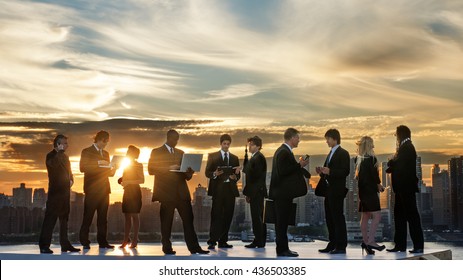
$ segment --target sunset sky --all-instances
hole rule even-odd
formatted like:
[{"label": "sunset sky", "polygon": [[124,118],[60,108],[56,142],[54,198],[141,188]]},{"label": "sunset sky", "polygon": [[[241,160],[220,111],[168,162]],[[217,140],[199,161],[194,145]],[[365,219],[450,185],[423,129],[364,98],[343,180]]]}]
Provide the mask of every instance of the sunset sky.
[{"label": "sunset sky", "polygon": [[[269,157],[281,143],[284,130],[291,125],[302,132],[299,153],[315,155],[313,167],[329,152],[322,135],[329,128],[339,128],[343,146],[355,156],[355,141],[364,134],[375,138],[376,152],[385,158],[395,151],[394,129],[402,123],[411,127],[413,141],[423,160],[424,174],[429,184],[429,168],[432,163],[446,164],[447,158],[463,155],[463,0],[392,0],[363,1],[359,0],[217,1],[184,0],[38,1],[1,0],[0,19],[0,191],[11,195],[11,188],[24,181],[33,188],[47,185],[44,159],[57,132],[70,136],[69,153],[77,176],[80,151],[92,143],[91,137],[100,129],[107,129],[112,137],[108,150],[113,154],[124,154],[126,145],[135,144],[143,149],[141,161],[146,161],[151,149],[162,144],[168,129],[177,128],[181,133],[180,147],[187,151],[206,153],[218,149],[219,134],[229,133],[233,136],[232,151],[242,157],[246,138],[258,133],[264,140],[264,154]],[[114,185],[115,198],[122,191]],[[82,185],[76,184],[75,191],[82,191]],[[144,186],[152,187],[152,177]]]}]

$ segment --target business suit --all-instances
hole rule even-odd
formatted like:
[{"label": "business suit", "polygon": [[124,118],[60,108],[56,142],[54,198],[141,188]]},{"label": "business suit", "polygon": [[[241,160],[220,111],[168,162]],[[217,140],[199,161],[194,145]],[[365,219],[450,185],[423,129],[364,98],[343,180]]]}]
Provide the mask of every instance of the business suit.
[{"label": "business suit", "polygon": [[324,167],[329,167],[329,175],[321,175],[321,180],[326,179],[328,183],[327,193],[326,194],[324,203],[325,213],[325,218],[328,229],[329,238],[329,242],[327,246],[327,250],[338,250],[342,251],[346,249],[347,245],[347,232],[344,212],[344,200],[348,190],[346,187],[346,178],[350,172],[350,155],[346,150],[339,146],[334,152],[330,159],[330,153],[325,162]]},{"label": "business suit", "polygon": [[228,152],[228,162],[224,161],[221,151],[220,151],[209,154],[208,157],[205,173],[206,177],[209,178],[208,191],[208,195],[212,197],[211,221],[210,230],[210,237],[208,241],[209,246],[218,242],[220,246],[228,241],[228,235],[233,216],[235,204],[235,197],[239,197],[237,182],[240,178],[240,174],[236,174],[236,180],[230,179],[228,175],[224,173],[216,177],[213,174],[219,166],[226,166],[239,167],[239,161],[238,157]]},{"label": "business suit", "polygon": [[391,181],[393,190],[395,194],[394,216],[395,222],[395,232],[394,237],[395,247],[403,251],[407,248],[407,223],[408,222],[411,238],[415,249],[423,249],[424,245],[424,238],[419,214],[416,203],[416,192],[419,192],[418,185],[418,179],[416,175],[416,158],[417,156],[415,148],[409,138],[400,146],[395,157],[388,162],[388,168],[386,172],[391,173]]},{"label": "business suit", "polygon": [[276,221],[275,223],[276,239],[276,253],[281,254],[289,250],[287,234],[287,230],[289,222],[288,219],[292,209],[292,200],[297,197],[305,195],[307,192],[307,182],[303,177],[310,178],[310,173],[297,162],[291,149],[286,144],[282,144],[276,151],[273,158],[273,162],[271,179],[269,193],[269,198],[274,200]]},{"label": "business suit", "polygon": [[70,190],[73,179],[70,162],[68,157],[64,152],[54,149],[46,155],[46,165],[48,173],[49,182],[48,189],[48,195],[45,214],[39,240],[39,247],[42,249],[49,248],[51,244],[53,230],[58,218],[60,222],[59,238],[62,251],[71,248],[72,246],[68,238],[68,219],[70,211]]},{"label": "business suit", "polygon": [[268,197],[266,185],[267,165],[265,157],[260,151],[256,151],[245,165],[243,172],[246,174],[245,179],[245,185],[243,189],[243,194],[250,199],[250,203],[252,223],[253,232],[255,237],[252,243],[259,247],[264,247],[266,243],[266,225],[263,221],[264,198]]},{"label": "business suit", "polygon": [[176,208],[183,222],[184,236],[189,251],[193,253],[201,249],[199,245],[198,240],[193,223],[193,214],[190,193],[186,181],[192,179],[192,174],[183,172],[172,172],[170,166],[175,165],[180,165],[184,153],[181,149],[173,148],[174,153],[171,153],[165,144],[160,147],[152,150],[148,165],[148,173],[155,176],[154,183],[152,201],[159,201],[161,204],[160,210],[161,230],[161,235],[162,249],[164,253],[169,254],[175,253],[172,248],[172,244],[170,240],[174,214]]},{"label": "business suit", "polygon": [[83,246],[89,246],[90,242],[89,237],[89,230],[96,210],[97,213],[97,241],[101,248],[109,245],[107,238],[107,215],[109,204],[110,185],[108,177],[114,176],[115,171],[105,167],[101,167],[98,165],[98,161],[110,161],[110,157],[108,152],[104,150],[99,151],[95,144],[82,150],[80,162],[80,170],[84,175],[84,191],[85,195],[83,219],[79,235],[80,241]]}]

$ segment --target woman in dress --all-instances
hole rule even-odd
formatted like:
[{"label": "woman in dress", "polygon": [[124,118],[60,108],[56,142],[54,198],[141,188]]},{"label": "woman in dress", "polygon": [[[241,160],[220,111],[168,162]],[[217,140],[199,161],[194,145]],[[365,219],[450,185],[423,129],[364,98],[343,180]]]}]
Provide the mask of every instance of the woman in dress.
[{"label": "woman in dress", "polygon": [[122,205],[122,211],[125,217],[125,231],[123,243],[120,248],[126,247],[130,241],[129,235],[133,220],[133,237],[130,248],[136,248],[138,243],[139,224],[140,226],[139,215],[141,209],[142,203],[140,184],[144,184],[144,178],[143,167],[141,163],[137,162],[140,153],[140,149],[132,145],[129,145],[126,156],[131,161],[124,170],[123,175],[119,180],[119,183],[123,186],[124,190]]},{"label": "woman in dress", "polygon": [[[364,136],[356,143],[358,146],[358,155],[356,159],[356,178],[358,181],[359,205],[359,212],[361,212],[361,220],[360,224],[363,241],[361,245],[363,250],[366,250],[367,254],[374,254],[374,250],[381,251],[385,249],[384,245],[380,246],[375,241],[375,234],[381,218],[380,208],[379,193],[385,190],[384,189],[379,178],[378,167],[378,161],[373,150],[374,146],[373,139],[368,136]],[[371,220],[370,227],[368,228],[370,218]]]}]

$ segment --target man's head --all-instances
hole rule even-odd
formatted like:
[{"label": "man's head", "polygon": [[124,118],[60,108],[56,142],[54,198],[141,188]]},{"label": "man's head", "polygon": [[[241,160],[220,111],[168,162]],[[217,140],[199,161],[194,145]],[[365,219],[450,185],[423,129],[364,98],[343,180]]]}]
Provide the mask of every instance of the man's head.
[{"label": "man's head", "polygon": [[257,136],[254,136],[247,139],[248,143],[248,148],[249,152],[253,154],[262,149],[262,140],[261,138]]},{"label": "man's head", "polygon": [[286,144],[288,144],[291,148],[295,148],[298,147],[298,143],[300,142],[299,131],[293,128],[289,128],[285,131],[284,135],[284,139]]},{"label": "man's head", "polygon": [[405,125],[401,125],[396,128],[396,132],[395,134],[397,138],[398,141],[401,142],[406,139],[409,138],[411,138],[411,133],[410,129],[406,126]]},{"label": "man's head", "polygon": [[341,144],[341,137],[339,131],[336,129],[329,129],[325,134],[326,143],[327,143],[330,148],[331,148],[339,144]]},{"label": "man's head", "polygon": [[58,134],[54,139],[53,143],[53,147],[56,149],[61,145],[63,151],[64,151],[68,148],[68,144],[67,137],[61,134]]},{"label": "man's head", "polygon": [[110,139],[109,134],[107,131],[101,130],[95,135],[94,140],[95,145],[100,149],[104,149],[107,145]]},{"label": "man's head", "polygon": [[225,151],[223,152],[228,152],[232,141],[231,136],[228,134],[223,134],[222,136],[221,134],[220,140],[221,150]]},{"label": "man's head", "polygon": [[175,130],[172,129],[167,132],[166,144],[171,147],[174,148],[178,143],[180,137],[179,133]]}]

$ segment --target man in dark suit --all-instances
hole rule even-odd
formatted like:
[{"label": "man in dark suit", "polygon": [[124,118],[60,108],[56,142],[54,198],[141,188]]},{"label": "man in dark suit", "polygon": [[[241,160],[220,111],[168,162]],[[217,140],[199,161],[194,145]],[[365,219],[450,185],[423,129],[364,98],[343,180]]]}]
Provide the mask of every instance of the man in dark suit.
[{"label": "man in dark suit", "polygon": [[269,193],[269,198],[274,201],[276,222],[275,221],[276,243],[276,250],[277,256],[292,257],[297,257],[299,253],[289,250],[288,244],[287,231],[292,209],[292,203],[293,199],[300,196],[304,196],[307,192],[307,182],[303,177],[310,178],[310,174],[304,167],[309,164],[309,158],[304,159],[300,158],[298,163],[295,158],[292,150],[297,147],[300,141],[299,131],[293,128],[288,128],[284,134],[284,142],[276,151],[273,158],[273,162],[271,179]]},{"label": "man in dark suit", "polygon": [[73,184],[73,176],[69,159],[65,152],[68,147],[67,137],[61,134],[56,136],[53,142],[54,149],[46,155],[46,165],[48,173],[49,184],[45,215],[40,235],[39,242],[40,253],[46,253],[50,254],[54,252],[49,248],[51,244],[53,230],[57,220],[59,217],[60,225],[59,237],[62,252],[78,252],[80,249],[73,247],[68,238],[68,219],[70,211],[70,189]]},{"label": "man in dark suit", "polygon": [[112,249],[115,247],[107,242],[107,214],[109,205],[110,185],[108,177],[113,177],[117,167],[110,166],[110,157],[108,152],[104,149],[107,145],[110,139],[108,132],[102,130],[97,133],[94,138],[94,143],[89,147],[82,150],[80,161],[80,170],[84,175],[84,191],[85,195],[83,219],[79,235],[80,241],[84,249],[90,249],[89,231],[95,212],[97,212],[97,241],[100,249]]},{"label": "man in dark suit", "polygon": [[200,247],[193,223],[193,213],[191,203],[191,196],[186,181],[191,179],[194,172],[190,167],[187,172],[176,172],[171,170],[179,170],[184,152],[182,150],[175,148],[179,140],[179,132],[170,129],[167,133],[167,139],[165,144],[158,148],[152,150],[148,165],[148,173],[155,176],[152,201],[159,201],[161,204],[160,208],[161,234],[162,249],[165,254],[176,254],[172,247],[172,244],[170,240],[174,214],[176,208],[183,222],[184,236],[188,249],[193,254],[206,254],[210,251],[204,250]]},{"label": "man in dark suit", "polygon": [[390,252],[405,252],[407,245],[407,222],[414,248],[408,252],[413,253],[423,253],[424,245],[424,238],[419,214],[416,203],[416,192],[419,192],[418,185],[418,179],[416,175],[416,160],[417,156],[415,148],[411,140],[411,131],[407,126],[401,125],[396,128],[397,144],[398,148],[396,153],[393,158],[388,163],[387,173],[391,173],[391,180],[392,186],[395,196],[394,214],[395,226],[395,231],[394,238],[395,246],[391,249],[386,250]]},{"label": "man in dark suit", "polygon": [[267,198],[266,178],[267,172],[267,165],[265,157],[260,151],[262,148],[262,141],[260,137],[255,136],[248,139],[248,151],[252,154],[250,160],[245,165],[243,171],[246,175],[243,193],[246,197],[246,201],[250,204],[253,232],[255,237],[252,243],[245,245],[246,248],[261,248],[265,247],[266,241],[266,225],[263,221],[264,198]]},{"label": "man in dark suit", "polygon": [[316,171],[320,176],[319,185],[325,179],[328,185],[324,202],[326,223],[328,228],[329,242],[326,248],[318,250],[322,253],[339,254],[345,254],[347,245],[347,232],[344,212],[344,200],[348,190],[346,187],[346,178],[350,172],[350,156],[348,152],[340,146],[341,142],[341,137],[338,129],[329,129],[325,134],[326,142],[331,149],[323,167],[317,167]]},{"label": "man in dark suit", "polygon": [[208,195],[212,197],[211,221],[210,230],[210,237],[208,241],[209,249],[214,249],[217,243],[219,248],[232,248],[233,246],[228,243],[228,235],[233,216],[235,204],[235,197],[239,197],[237,182],[240,178],[239,158],[228,151],[231,144],[231,135],[225,134],[220,137],[221,150],[217,152],[209,154],[205,174],[209,180]]}]

